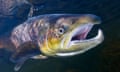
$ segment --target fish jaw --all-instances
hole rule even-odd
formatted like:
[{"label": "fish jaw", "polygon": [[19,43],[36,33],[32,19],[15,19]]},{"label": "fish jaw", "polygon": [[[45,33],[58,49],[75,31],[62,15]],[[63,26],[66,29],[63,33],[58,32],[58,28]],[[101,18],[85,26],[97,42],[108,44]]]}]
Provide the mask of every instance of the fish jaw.
[{"label": "fish jaw", "polygon": [[91,49],[92,48],[93,48],[102,43],[104,39],[103,33],[101,29],[99,29],[98,32],[97,36],[94,37],[90,39],[84,40],[82,40],[70,41],[69,46],[68,48],[61,48],[61,50],[57,53],[55,54],[58,56],[71,56],[83,53]]}]

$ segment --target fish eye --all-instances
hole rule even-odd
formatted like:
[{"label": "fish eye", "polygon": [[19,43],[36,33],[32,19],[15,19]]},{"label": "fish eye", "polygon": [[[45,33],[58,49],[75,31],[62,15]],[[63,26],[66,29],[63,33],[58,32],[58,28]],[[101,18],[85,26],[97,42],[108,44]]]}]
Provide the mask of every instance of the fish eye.
[{"label": "fish eye", "polygon": [[59,28],[58,32],[59,34],[63,34],[64,32],[64,28]]}]

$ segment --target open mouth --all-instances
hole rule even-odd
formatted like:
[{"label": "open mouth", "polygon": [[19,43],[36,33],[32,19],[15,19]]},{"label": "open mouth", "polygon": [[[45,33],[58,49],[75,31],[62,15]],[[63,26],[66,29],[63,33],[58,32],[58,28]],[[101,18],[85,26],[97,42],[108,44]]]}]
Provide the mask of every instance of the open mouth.
[{"label": "open mouth", "polygon": [[70,34],[71,35],[67,34],[70,35],[66,37],[68,38],[65,37],[67,41],[66,40],[67,44],[65,42],[65,38],[63,41],[61,45],[62,48],[60,48],[64,50],[60,50],[62,51],[56,54],[59,56],[70,56],[78,54],[83,53],[92,48],[93,48],[101,43],[104,39],[103,33],[101,29],[98,30],[98,34],[94,37],[87,39],[88,34],[91,30],[94,24],[85,24],[82,26],[80,26],[74,29]]},{"label": "open mouth", "polygon": [[[80,43],[84,43],[87,44],[85,43],[95,42],[96,40],[96,44],[98,44],[102,42],[104,38],[103,35],[102,30],[100,29],[98,30],[98,34],[94,37],[87,39],[88,34],[91,30],[94,25],[95,24],[90,23],[86,23],[88,24],[81,25],[74,29],[70,34],[70,36],[68,33],[69,37],[68,35],[66,39],[66,35],[65,38],[65,40],[64,38],[61,44],[61,48],[65,48],[63,47],[68,48],[72,46],[77,46],[78,44],[78,46],[82,44]],[[63,45],[63,43],[64,43],[64,44]]]},{"label": "open mouth", "polygon": [[80,41],[85,40],[88,34],[91,30],[93,26],[93,24],[87,24],[82,26],[81,26],[77,28],[73,31],[73,34],[71,38],[71,41]]}]

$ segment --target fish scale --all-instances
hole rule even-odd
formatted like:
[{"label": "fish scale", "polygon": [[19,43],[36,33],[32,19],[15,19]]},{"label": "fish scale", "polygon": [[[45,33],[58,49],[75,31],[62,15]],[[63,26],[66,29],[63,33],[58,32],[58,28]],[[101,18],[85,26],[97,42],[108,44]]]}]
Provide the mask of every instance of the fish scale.
[{"label": "fish scale", "polygon": [[[15,46],[16,44],[16,48],[17,47],[23,43],[28,41],[32,41],[41,42],[41,40],[43,41],[45,35],[44,34],[45,31],[46,33],[47,29],[48,28],[44,29],[45,25],[46,24],[42,25],[41,26],[42,22],[41,24],[39,20],[36,19],[38,18],[34,18],[32,19],[31,19],[26,22],[25,22],[22,24],[16,27],[12,32],[11,39],[14,44]],[[38,41],[39,39],[40,41]]]},{"label": "fish scale", "polygon": [[[17,48],[20,44],[21,44],[28,41],[33,41],[33,38],[31,38],[36,36],[37,37],[33,28],[35,27],[29,28],[30,24],[26,23],[23,24],[22,24],[14,29],[12,33],[11,39],[14,44],[14,46],[15,44]],[[32,29],[32,34],[30,31],[29,33],[30,29]],[[31,23],[31,25],[32,25],[32,24]],[[35,38],[34,37],[34,39],[35,39]]]}]

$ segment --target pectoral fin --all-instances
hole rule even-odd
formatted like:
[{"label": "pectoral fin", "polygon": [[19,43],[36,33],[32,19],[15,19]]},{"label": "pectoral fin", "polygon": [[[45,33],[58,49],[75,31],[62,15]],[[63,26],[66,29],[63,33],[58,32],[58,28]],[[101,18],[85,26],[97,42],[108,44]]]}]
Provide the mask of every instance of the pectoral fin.
[{"label": "pectoral fin", "polygon": [[14,69],[16,71],[18,71],[24,63],[25,61],[32,57],[40,54],[39,48],[38,48],[37,44],[35,44],[32,42],[27,42],[23,44],[18,47],[16,51],[12,56],[10,60],[15,63],[16,63],[16,65]]},{"label": "pectoral fin", "polygon": [[41,55],[37,55],[30,58],[34,59],[47,59],[47,56]]},{"label": "pectoral fin", "polygon": [[27,59],[25,59],[17,63],[16,64],[14,68],[14,71],[19,71],[24,63]]}]

